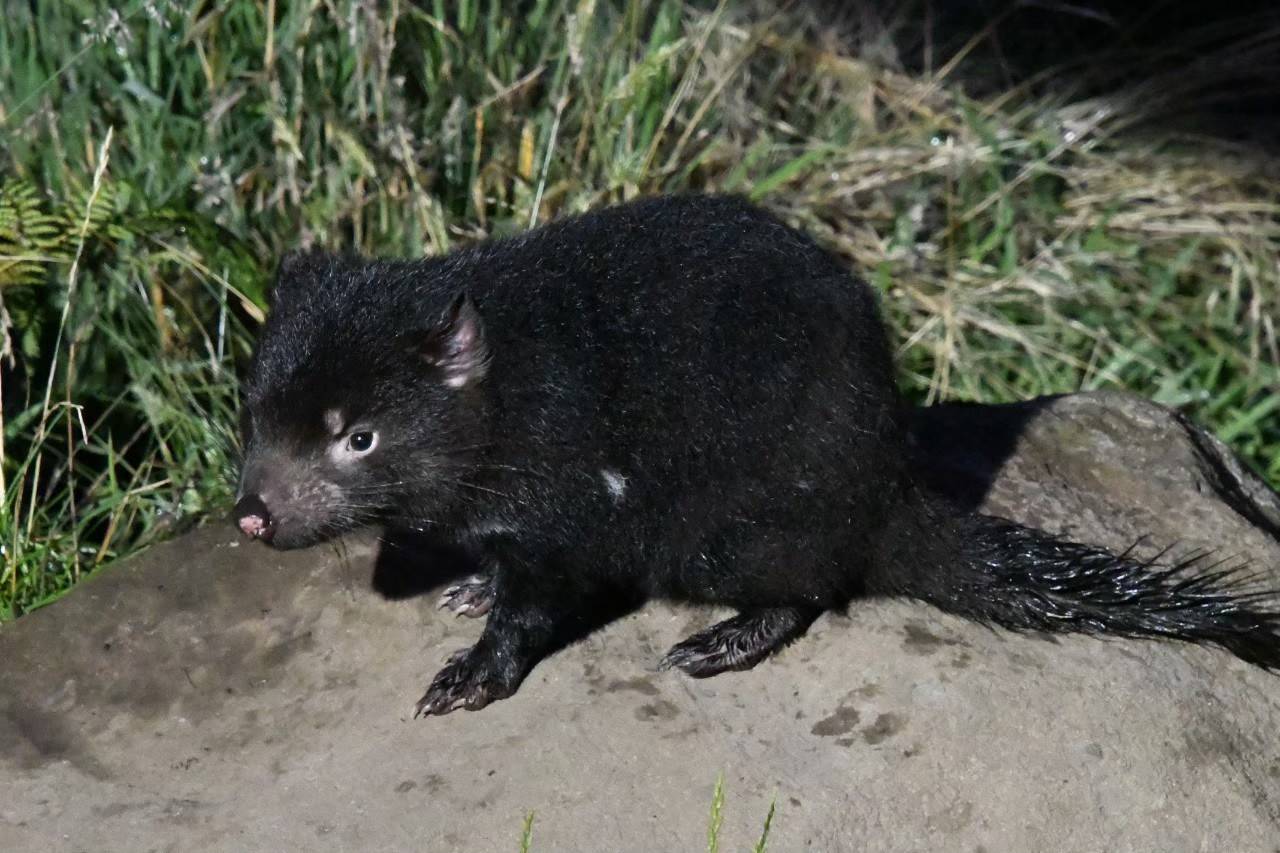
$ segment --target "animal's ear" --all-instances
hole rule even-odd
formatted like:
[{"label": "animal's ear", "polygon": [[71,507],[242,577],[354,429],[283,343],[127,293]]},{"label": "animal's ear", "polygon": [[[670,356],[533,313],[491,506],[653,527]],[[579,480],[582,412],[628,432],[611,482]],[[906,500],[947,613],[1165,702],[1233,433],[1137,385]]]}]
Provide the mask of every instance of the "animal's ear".
[{"label": "animal's ear", "polygon": [[416,343],[417,352],[428,365],[439,373],[443,382],[447,387],[458,389],[474,384],[483,378],[487,370],[491,355],[486,341],[480,313],[468,294],[464,292],[458,295],[436,323],[420,335]]},{"label": "animal's ear", "polygon": [[273,310],[289,303],[295,294],[301,292],[323,279],[323,267],[330,261],[324,253],[314,250],[292,250],[283,255],[277,269],[275,279],[269,294],[269,302]]}]

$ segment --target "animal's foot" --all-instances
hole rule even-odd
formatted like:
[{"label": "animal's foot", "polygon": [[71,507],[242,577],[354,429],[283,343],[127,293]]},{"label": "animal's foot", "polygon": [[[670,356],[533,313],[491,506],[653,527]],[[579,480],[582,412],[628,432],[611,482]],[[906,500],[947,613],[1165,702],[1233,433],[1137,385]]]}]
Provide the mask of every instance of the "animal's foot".
[{"label": "animal's foot", "polygon": [[456,652],[437,674],[425,694],[415,706],[414,717],[446,714],[457,709],[478,710],[493,701],[508,697],[515,689],[495,668],[491,655],[477,646]]},{"label": "animal's foot", "polygon": [[456,615],[474,618],[487,614],[493,605],[495,597],[493,576],[476,575],[454,584],[445,589],[440,598],[438,608],[447,609]]},{"label": "animal's foot", "polygon": [[813,619],[813,615],[790,608],[777,608],[744,613],[716,624],[689,637],[672,647],[660,663],[659,669],[678,668],[694,677],[709,677],[726,671],[749,669],[803,631]]},{"label": "animal's foot", "polygon": [[750,669],[770,653],[771,647],[760,648],[749,633],[738,626],[729,625],[735,620],[727,620],[695,634],[672,647],[659,664],[660,669],[678,668],[695,677],[709,677],[726,671]]}]

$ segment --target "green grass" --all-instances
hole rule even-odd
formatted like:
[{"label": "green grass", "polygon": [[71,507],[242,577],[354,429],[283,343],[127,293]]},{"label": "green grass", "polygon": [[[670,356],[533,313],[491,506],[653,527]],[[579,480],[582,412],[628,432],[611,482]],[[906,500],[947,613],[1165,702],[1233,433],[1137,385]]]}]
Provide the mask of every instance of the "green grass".
[{"label": "green grass", "polygon": [[717,778],[713,793],[708,824],[707,837],[707,853],[717,853],[720,847],[719,835],[723,824],[724,794],[724,785],[723,772]]},{"label": "green grass", "polygon": [[535,813],[531,811],[525,817],[522,828],[520,843],[520,853],[528,853],[532,849],[533,827]]},{"label": "green grass", "polygon": [[[724,821],[724,811],[726,799],[723,772],[717,776],[708,817],[707,840],[707,853],[719,853],[722,849],[720,834]],[[776,796],[771,802],[765,818],[759,838],[751,848],[754,853],[767,853],[768,841],[776,813]],[[529,853],[533,848],[533,828],[535,813],[531,811],[526,814],[523,822],[519,845],[520,853]]]},{"label": "green grass", "polygon": [[[1203,80],[1135,79],[1087,101],[1021,87],[980,99],[966,97],[952,76],[922,78],[867,62],[823,34],[801,4],[687,3],[670,0],[528,0],[518,23],[494,0],[127,2],[60,2],[12,5],[0,19],[0,275],[3,420],[0,447],[0,619],[46,603],[87,573],[226,506],[235,462],[236,369],[247,356],[273,263],[283,249],[309,244],[399,255],[431,253],[635,195],[682,190],[731,190],[755,196],[841,253],[879,288],[900,346],[903,382],[913,398],[998,401],[1083,388],[1122,387],[1184,409],[1218,433],[1274,483],[1280,482],[1280,355],[1275,326],[1280,288],[1280,170],[1275,159],[1244,147],[1143,129],[1139,121],[1176,97],[1212,97]],[[1243,33],[1220,62],[1275,63],[1277,37]]]}]

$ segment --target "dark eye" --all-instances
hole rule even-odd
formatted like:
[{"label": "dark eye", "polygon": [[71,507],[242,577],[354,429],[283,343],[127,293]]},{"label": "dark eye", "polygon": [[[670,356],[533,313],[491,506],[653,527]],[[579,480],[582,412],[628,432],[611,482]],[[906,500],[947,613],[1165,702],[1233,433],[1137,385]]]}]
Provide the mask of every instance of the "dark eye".
[{"label": "dark eye", "polygon": [[360,453],[368,452],[374,445],[376,436],[374,432],[368,431],[354,432],[349,436],[348,445],[353,452]]}]

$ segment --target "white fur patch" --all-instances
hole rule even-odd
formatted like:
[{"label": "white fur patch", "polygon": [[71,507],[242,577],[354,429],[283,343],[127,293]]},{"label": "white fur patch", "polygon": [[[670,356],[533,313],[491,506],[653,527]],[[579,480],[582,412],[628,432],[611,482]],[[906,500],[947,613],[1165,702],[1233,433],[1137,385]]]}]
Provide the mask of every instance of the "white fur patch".
[{"label": "white fur patch", "polygon": [[627,487],[627,478],[618,472],[608,469],[603,469],[601,473],[605,486],[615,503],[621,503],[624,498]]},{"label": "white fur patch", "polygon": [[323,417],[325,425],[328,430],[330,435],[337,436],[342,430],[345,423],[345,419],[341,410],[337,409],[331,409],[324,412]]}]

